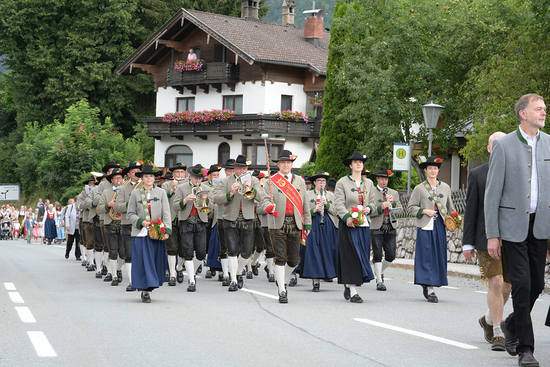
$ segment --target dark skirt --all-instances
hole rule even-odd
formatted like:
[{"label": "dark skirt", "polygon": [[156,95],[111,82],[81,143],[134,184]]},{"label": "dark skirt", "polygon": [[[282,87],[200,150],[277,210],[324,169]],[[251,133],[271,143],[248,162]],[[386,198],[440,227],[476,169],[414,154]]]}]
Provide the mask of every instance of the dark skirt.
[{"label": "dark skirt", "polygon": [[433,231],[429,231],[418,228],[417,232],[415,256],[414,268],[415,272],[415,284],[420,284],[439,287],[448,285],[447,274],[447,250],[446,229],[442,217],[438,216],[434,222],[434,227]]},{"label": "dark skirt", "polygon": [[320,227],[320,215],[317,213],[312,219],[312,229],[310,233],[306,238],[306,245],[301,247],[301,270],[300,274],[302,278],[325,279],[331,279],[337,277],[338,260],[338,235],[337,230],[329,215],[325,213],[324,219],[325,225]]},{"label": "dark skirt", "polygon": [[168,269],[165,240],[153,240],[148,236],[144,237],[132,237],[132,284],[133,288],[140,290],[150,291],[163,285],[166,280],[166,269]]},{"label": "dark skirt", "polygon": [[354,284],[359,285],[366,282],[369,282],[375,278],[370,264],[370,227],[361,227],[351,228],[346,225],[346,223],[340,220],[338,231],[338,284]]},{"label": "dark skirt", "polygon": [[210,241],[209,243],[207,260],[206,265],[212,270],[217,270],[221,271],[222,269],[221,264],[218,259],[220,252],[220,245],[218,235],[218,223],[216,223],[212,229],[210,237]]},{"label": "dark skirt", "polygon": [[54,219],[47,219],[45,220],[44,229],[44,238],[51,239],[55,239],[57,235],[57,233],[56,224]]}]

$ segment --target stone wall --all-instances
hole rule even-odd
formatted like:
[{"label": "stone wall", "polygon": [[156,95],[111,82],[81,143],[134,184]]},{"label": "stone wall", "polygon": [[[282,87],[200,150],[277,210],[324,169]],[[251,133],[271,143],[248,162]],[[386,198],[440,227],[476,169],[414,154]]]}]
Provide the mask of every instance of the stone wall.
[{"label": "stone wall", "polygon": [[[396,257],[406,259],[414,259],[415,243],[416,242],[417,228],[415,222],[415,218],[399,218],[398,220],[397,233],[397,244]],[[455,233],[451,233],[447,231],[447,261],[451,263],[468,263],[463,254],[462,253],[462,230],[460,229]],[[550,261],[547,260],[546,273],[546,283],[550,285]]]}]

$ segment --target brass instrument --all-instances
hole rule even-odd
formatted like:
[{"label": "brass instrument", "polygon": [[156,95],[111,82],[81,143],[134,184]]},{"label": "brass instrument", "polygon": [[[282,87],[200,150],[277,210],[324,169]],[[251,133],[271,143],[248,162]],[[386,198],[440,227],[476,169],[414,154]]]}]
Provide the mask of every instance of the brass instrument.
[{"label": "brass instrument", "polygon": [[237,192],[242,195],[248,200],[250,200],[254,198],[254,192],[251,186],[249,189],[242,181],[241,178],[242,177],[245,175],[238,177],[237,179],[239,183],[238,191]]},{"label": "brass instrument", "polygon": [[[114,208],[110,208],[109,213],[110,216],[112,220],[121,220],[121,214],[114,211]],[[125,179],[122,184],[119,188],[119,189],[125,186],[126,185],[130,182],[131,182],[130,178]],[[117,193],[116,190],[112,197],[111,201],[115,201],[117,196]]]},{"label": "brass instrument", "polygon": [[207,193],[207,191],[202,191],[200,186],[194,186],[192,189],[192,193],[195,197],[194,202],[194,204],[198,211],[203,214],[207,214],[211,212],[211,208],[207,206],[206,199],[202,197],[202,193]]}]

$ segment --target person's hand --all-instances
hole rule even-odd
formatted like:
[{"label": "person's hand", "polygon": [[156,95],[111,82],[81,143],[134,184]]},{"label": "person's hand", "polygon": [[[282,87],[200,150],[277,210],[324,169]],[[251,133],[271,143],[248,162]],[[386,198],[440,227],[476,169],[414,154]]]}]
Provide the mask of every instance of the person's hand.
[{"label": "person's hand", "polygon": [[304,230],[304,233],[306,237],[310,234],[310,230]]},{"label": "person's hand", "polygon": [[169,234],[165,233],[163,237],[163,240],[167,240],[169,238]]},{"label": "person's hand", "polygon": [[346,221],[346,225],[349,227],[353,228],[356,226],[353,223],[352,218],[350,217],[348,217]]},{"label": "person's hand", "polygon": [[364,209],[363,207],[363,211],[362,209],[363,214],[367,215],[369,214],[371,210],[370,207],[365,207]]},{"label": "person's hand", "polygon": [[465,250],[464,249],[463,254],[468,261],[473,262],[474,249],[470,249],[472,250]]},{"label": "person's hand", "polygon": [[489,255],[495,259],[499,259],[501,255],[501,249],[500,242],[498,238],[490,238],[487,243],[487,247]]},{"label": "person's hand", "polygon": [[189,194],[184,200],[184,205],[188,203],[190,201],[194,201],[195,199],[195,195],[191,194]]},{"label": "person's hand", "polygon": [[387,208],[390,208],[392,205],[392,203],[388,201],[384,202],[383,202],[381,206],[383,211],[385,209]]},{"label": "person's hand", "polygon": [[387,199],[391,204],[392,205],[393,205],[395,198],[391,195],[387,195]]},{"label": "person's hand", "polygon": [[239,187],[239,184],[240,183],[236,182],[232,184],[231,189],[231,196],[234,196],[236,192],[237,192]]},{"label": "person's hand", "polygon": [[244,183],[248,190],[251,190],[252,185],[252,181],[250,180],[245,180]]},{"label": "person's hand", "polygon": [[109,208],[113,208],[115,205],[115,201],[112,200],[107,204]]},{"label": "person's hand", "polygon": [[142,223],[142,227],[148,228],[150,224],[150,221],[148,221],[144,220]]},{"label": "person's hand", "polygon": [[323,209],[323,205],[321,203],[317,203],[314,209],[314,212],[321,212]]},{"label": "person's hand", "polygon": [[173,194],[176,189],[178,184],[178,180],[176,179],[175,178],[172,182],[171,189],[170,188],[170,193]]},{"label": "person's hand", "polygon": [[428,209],[424,209],[422,212],[422,214],[427,215],[430,217],[434,217],[437,213],[437,211],[432,210]]},{"label": "person's hand", "polygon": [[70,231],[70,227],[68,225],[66,228],[67,231]]}]

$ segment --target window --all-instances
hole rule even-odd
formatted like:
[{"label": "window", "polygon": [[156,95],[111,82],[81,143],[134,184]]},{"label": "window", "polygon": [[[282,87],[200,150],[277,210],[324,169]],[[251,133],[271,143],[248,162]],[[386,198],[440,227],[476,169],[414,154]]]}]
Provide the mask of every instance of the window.
[{"label": "window", "polygon": [[234,96],[224,96],[223,99],[223,110],[227,109],[232,110],[236,112],[236,114],[242,114],[243,99],[243,95],[236,95]]},{"label": "window", "polygon": [[168,167],[172,167],[177,163],[181,163],[186,165],[189,167],[193,165],[193,152],[188,146],[184,145],[175,145],[177,146],[172,146],[166,151],[165,158],[165,167],[170,168]]},{"label": "window", "polygon": [[[251,168],[255,168],[266,169],[266,161],[265,142],[262,140],[252,140],[248,141],[243,141],[243,154],[245,154],[247,158],[251,160]],[[277,140],[267,141],[269,152],[270,160],[277,159],[284,146],[284,141]]]},{"label": "window", "polygon": [[285,111],[288,110],[292,111],[292,97],[294,96],[288,95],[281,95],[281,111]]},{"label": "window", "polygon": [[215,56],[214,61],[217,62],[224,62],[226,61],[225,56],[226,58],[226,50],[225,46],[221,45],[215,45]]},{"label": "window", "polygon": [[224,165],[226,161],[230,158],[230,148],[229,144],[224,142],[219,145],[218,150],[218,162],[220,165]]},{"label": "window", "polygon": [[177,98],[177,104],[176,111],[194,111],[195,107],[195,98],[193,97],[186,97],[182,98]]}]

